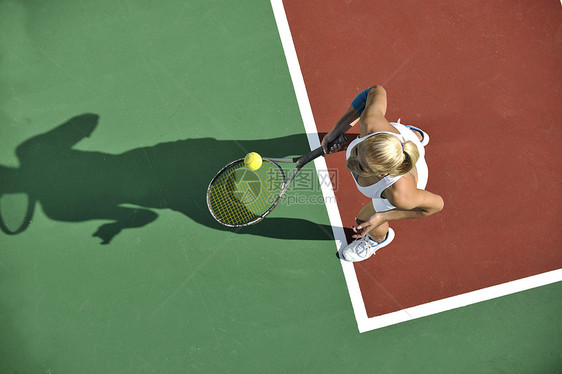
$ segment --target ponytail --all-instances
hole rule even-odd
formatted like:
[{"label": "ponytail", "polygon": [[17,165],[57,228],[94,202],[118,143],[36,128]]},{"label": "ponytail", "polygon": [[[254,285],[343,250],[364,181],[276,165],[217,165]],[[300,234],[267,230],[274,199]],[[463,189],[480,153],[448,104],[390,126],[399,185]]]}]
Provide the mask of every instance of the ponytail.
[{"label": "ponytail", "polygon": [[415,166],[420,156],[416,145],[411,141],[402,143],[398,137],[394,135],[386,133],[381,133],[370,137],[364,141],[367,151],[367,163],[372,172],[380,175],[387,174],[393,177],[403,175],[411,171]]},{"label": "ponytail", "polygon": [[419,158],[419,152],[416,145],[412,141],[408,141],[402,144],[403,152],[404,157],[402,162],[394,171],[389,173],[392,176],[396,176],[403,175],[411,171],[415,166]]}]

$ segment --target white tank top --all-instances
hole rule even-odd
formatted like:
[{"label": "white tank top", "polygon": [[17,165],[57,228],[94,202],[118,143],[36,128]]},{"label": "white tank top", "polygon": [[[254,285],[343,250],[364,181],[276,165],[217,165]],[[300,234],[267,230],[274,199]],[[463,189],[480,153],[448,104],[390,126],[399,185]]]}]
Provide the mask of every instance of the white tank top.
[{"label": "white tank top", "polygon": [[[403,175],[394,177],[387,176],[372,185],[363,187],[358,184],[356,174],[352,173],[355,182],[359,191],[364,195],[372,199],[375,210],[378,212],[386,211],[396,209],[389,201],[381,196],[384,191],[398,180],[403,177]],[[350,142],[346,154],[346,159],[348,159],[352,150],[355,146],[371,136],[378,134],[385,133],[393,135],[399,138],[401,142],[412,141],[417,146],[420,157],[416,166],[422,161],[425,165],[424,155],[425,157],[425,150],[416,134],[407,127],[399,123],[389,123],[401,133],[399,134],[388,132],[380,132],[368,134],[364,137],[359,137]],[[426,180],[425,183],[422,178],[418,178],[418,189],[425,189]]]}]

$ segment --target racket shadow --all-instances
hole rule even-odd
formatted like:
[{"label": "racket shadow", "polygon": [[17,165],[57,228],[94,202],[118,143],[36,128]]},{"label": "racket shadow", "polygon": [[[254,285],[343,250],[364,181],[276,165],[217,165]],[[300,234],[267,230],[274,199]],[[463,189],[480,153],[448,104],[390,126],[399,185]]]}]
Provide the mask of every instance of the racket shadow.
[{"label": "racket shadow", "polygon": [[[0,193],[27,193],[30,201],[39,203],[45,215],[54,221],[81,222],[92,220],[107,220],[92,235],[101,239],[101,244],[109,244],[122,230],[144,227],[158,218],[158,210],[169,209],[180,212],[197,223],[218,230],[235,232],[239,234],[298,240],[330,240],[332,236],[330,226],[317,224],[303,219],[269,217],[257,225],[241,229],[229,229],[217,223],[207,210],[205,196],[208,184],[217,171],[225,164],[234,159],[243,157],[245,153],[251,150],[278,157],[300,154],[309,147],[305,135],[293,135],[272,139],[250,140],[218,140],[211,138],[190,138],[128,150],[117,154],[73,149],[74,144],[91,135],[99,123],[99,116],[95,114],[83,114],[73,118],[50,131],[33,137],[20,144],[15,150],[20,163],[19,169],[0,165]],[[7,234],[15,233],[3,230]]]}]

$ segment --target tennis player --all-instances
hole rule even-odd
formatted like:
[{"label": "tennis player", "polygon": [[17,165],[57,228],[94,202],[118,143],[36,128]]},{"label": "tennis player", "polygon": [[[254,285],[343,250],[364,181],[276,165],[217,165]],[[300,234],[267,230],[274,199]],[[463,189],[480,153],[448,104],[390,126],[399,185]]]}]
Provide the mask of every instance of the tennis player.
[{"label": "tennis player", "polygon": [[339,257],[344,260],[354,262],[366,260],[379,249],[391,243],[395,235],[388,222],[396,220],[428,217],[442,210],[445,203],[440,196],[425,190],[428,178],[428,170],[425,158],[425,147],[429,141],[429,135],[416,127],[388,122],[385,117],[387,106],[387,94],[382,86],[374,86],[363,91],[354,99],[346,112],[321,142],[326,153],[339,151],[339,145],[327,150],[327,144],[359,122],[360,136],[348,145],[346,156],[346,167],[351,173],[359,191],[372,200],[360,210],[356,219],[357,227],[353,226],[355,241],[339,250]]}]

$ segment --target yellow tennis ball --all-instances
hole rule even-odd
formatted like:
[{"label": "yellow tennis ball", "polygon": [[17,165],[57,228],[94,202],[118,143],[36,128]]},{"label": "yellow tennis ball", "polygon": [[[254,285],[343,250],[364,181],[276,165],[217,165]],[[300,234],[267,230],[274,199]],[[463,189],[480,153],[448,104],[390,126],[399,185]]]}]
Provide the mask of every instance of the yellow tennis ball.
[{"label": "yellow tennis ball", "polygon": [[259,169],[262,165],[262,158],[259,154],[255,152],[251,152],[246,155],[244,159],[244,163],[247,168],[251,170],[255,170]]}]

